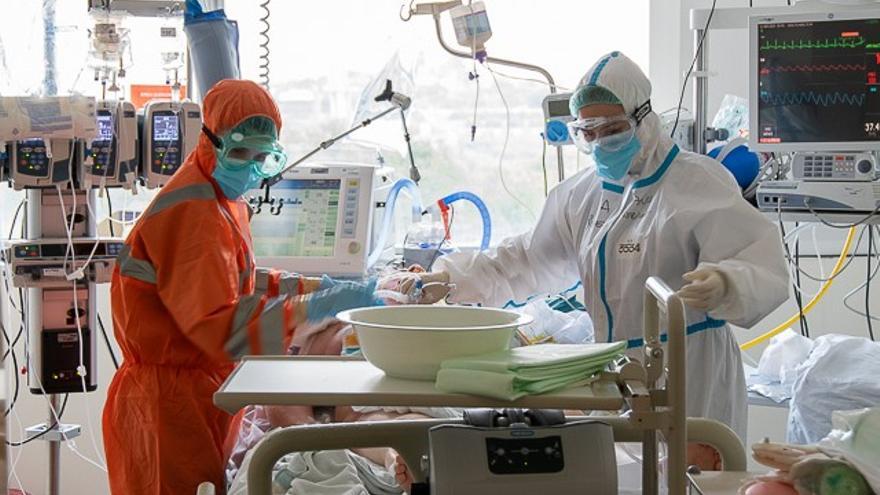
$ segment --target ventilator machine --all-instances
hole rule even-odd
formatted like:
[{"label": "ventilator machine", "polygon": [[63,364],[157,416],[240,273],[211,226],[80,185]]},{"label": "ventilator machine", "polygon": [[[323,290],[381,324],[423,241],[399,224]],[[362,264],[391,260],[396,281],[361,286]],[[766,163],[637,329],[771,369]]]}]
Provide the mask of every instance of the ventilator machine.
[{"label": "ventilator machine", "polygon": [[335,277],[358,277],[366,273],[371,240],[374,205],[373,198],[375,167],[367,165],[337,165],[333,166],[306,166],[294,168],[284,174],[284,178],[273,186],[274,204],[260,205],[251,223],[255,254],[260,265],[311,275],[328,274]]}]

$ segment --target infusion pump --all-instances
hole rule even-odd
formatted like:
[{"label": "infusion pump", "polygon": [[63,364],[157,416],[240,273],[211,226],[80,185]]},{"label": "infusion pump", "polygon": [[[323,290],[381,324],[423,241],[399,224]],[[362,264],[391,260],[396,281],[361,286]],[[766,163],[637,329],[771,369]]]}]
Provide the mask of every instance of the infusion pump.
[{"label": "infusion pump", "polygon": [[[15,190],[53,188],[58,187],[80,189],[111,187],[132,188],[140,177],[148,188],[162,187],[180,167],[189,153],[194,150],[198,142],[201,126],[201,112],[198,104],[191,102],[150,101],[139,116],[133,104],[128,101],[93,101],[87,117],[82,117],[83,112],[68,115],[55,116],[56,120],[92,121],[94,134],[83,133],[74,139],[58,138],[54,134],[36,135],[32,132],[16,140],[0,141],[0,179],[10,179]],[[20,113],[10,112],[0,117],[6,127],[17,125],[23,118]]]},{"label": "infusion pump", "polygon": [[142,157],[142,169],[148,187],[153,188],[164,185],[179,168],[189,152],[196,148],[201,127],[201,111],[196,103],[186,102],[154,101],[148,104],[144,109],[142,138],[143,142]]},{"label": "infusion pump", "polygon": [[137,176],[138,160],[138,128],[135,108],[132,103],[123,101],[98,101],[96,107],[96,113],[98,136],[88,143],[79,143],[80,181],[83,187],[120,186],[130,188]]}]

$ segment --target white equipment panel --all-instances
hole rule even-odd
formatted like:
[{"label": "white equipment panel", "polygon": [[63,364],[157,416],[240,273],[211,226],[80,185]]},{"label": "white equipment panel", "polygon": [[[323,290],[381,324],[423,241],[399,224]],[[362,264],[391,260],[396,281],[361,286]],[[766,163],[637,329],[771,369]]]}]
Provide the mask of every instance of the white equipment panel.
[{"label": "white equipment panel", "polygon": [[758,205],[762,210],[775,211],[779,210],[814,211],[850,212],[873,212],[880,204],[880,181],[870,182],[845,182],[783,181],[769,181],[760,184],[757,190]]},{"label": "white equipment panel", "polygon": [[501,493],[513,495],[530,495],[536,493],[589,493],[593,495],[614,495],[618,493],[613,431],[610,425],[598,422],[580,421],[555,426],[535,427],[516,425],[506,428],[489,428],[461,425],[441,425],[429,430],[431,489],[431,495],[472,495],[490,493]]},{"label": "white equipment panel", "polygon": [[277,202],[272,209],[265,207],[251,218],[251,228],[258,265],[309,275],[327,274],[338,277],[362,277],[366,272],[366,262],[370,244],[372,224],[374,167],[365,165],[346,165],[342,166],[298,167],[285,173],[283,179],[270,189]]},{"label": "white equipment panel", "polygon": [[794,179],[810,181],[873,181],[876,177],[876,159],[874,153],[814,153],[799,153],[795,155],[792,172]]},{"label": "white equipment panel", "polygon": [[102,238],[79,237],[70,242],[66,239],[56,239],[46,238],[35,240],[22,240],[5,243],[3,249],[11,273],[14,287],[60,287],[69,288],[72,281],[67,278],[67,274],[82,269],[88,281],[96,283],[109,283],[115,264],[116,259],[122,249],[124,240],[116,237]]}]

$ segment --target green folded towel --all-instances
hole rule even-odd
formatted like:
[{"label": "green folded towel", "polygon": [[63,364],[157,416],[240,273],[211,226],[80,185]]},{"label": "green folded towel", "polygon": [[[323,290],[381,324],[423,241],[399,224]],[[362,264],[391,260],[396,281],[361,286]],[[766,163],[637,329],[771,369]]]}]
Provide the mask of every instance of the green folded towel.
[{"label": "green folded towel", "polygon": [[577,345],[547,344],[528,346],[482,355],[460,358],[444,361],[437,376],[436,388],[446,392],[471,394],[506,400],[515,400],[527,395],[535,395],[556,391],[587,380],[600,372],[627,348],[625,342]]}]

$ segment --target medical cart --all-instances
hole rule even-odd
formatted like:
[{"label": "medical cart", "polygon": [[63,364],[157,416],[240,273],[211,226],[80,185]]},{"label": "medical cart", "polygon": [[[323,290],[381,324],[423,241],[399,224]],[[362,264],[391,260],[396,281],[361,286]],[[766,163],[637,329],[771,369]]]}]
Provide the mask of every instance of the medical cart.
[{"label": "medical cart", "polygon": [[[746,459],[742,444],[730,429],[716,421],[685,418],[685,322],[683,305],[673,291],[658,278],[650,278],[646,284],[645,296],[643,364],[636,361],[622,362],[588,386],[525,398],[510,402],[474,396],[444,393],[435,389],[433,383],[390,378],[366,361],[335,357],[248,357],[241,362],[213,398],[217,406],[233,414],[248,405],[383,406],[490,408],[569,409],[592,411],[619,411],[626,407],[630,412],[624,416],[572,418],[567,421],[595,419],[612,426],[615,442],[641,442],[643,455],[642,484],[644,494],[658,494],[660,481],[657,469],[659,438],[668,446],[667,483],[671,494],[686,494],[689,482],[706,483],[705,493],[736,493],[732,484],[745,476]],[[247,476],[249,493],[271,494],[272,468],[282,456],[294,452],[351,448],[390,447],[398,451],[409,466],[416,482],[423,482],[427,474],[423,460],[428,451],[428,430],[439,425],[460,424],[460,420],[439,419],[297,426],[278,429],[267,435],[255,449]],[[686,445],[691,440],[711,445],[719,451],[725,473],[708,473],[691,477],[686,471]],[[668,329],[668,343],[661,344],[661,328]]]}]

